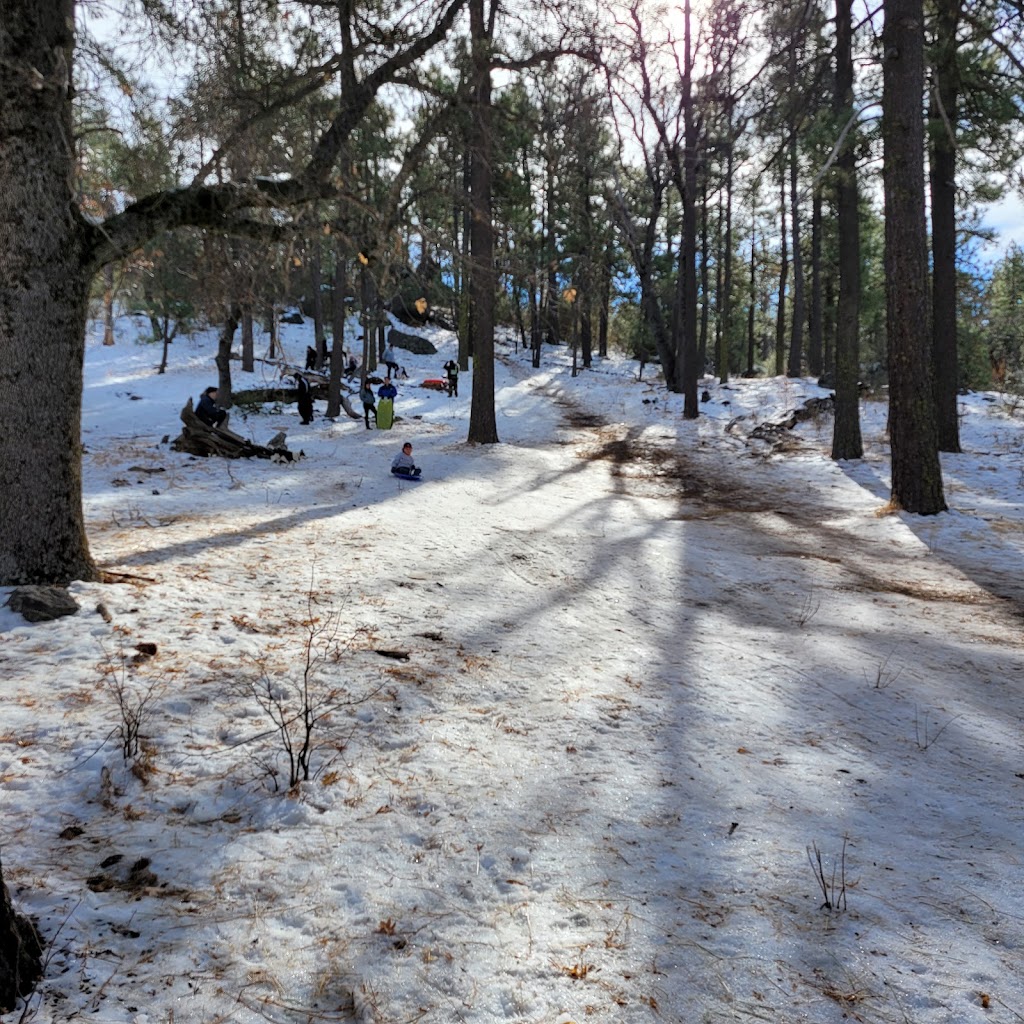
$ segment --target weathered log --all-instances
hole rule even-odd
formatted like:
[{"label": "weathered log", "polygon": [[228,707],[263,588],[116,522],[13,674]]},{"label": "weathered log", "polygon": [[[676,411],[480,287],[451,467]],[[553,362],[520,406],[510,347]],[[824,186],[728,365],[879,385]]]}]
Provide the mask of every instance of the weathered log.
[{"label": "weathered log", "polygon": [[279,462],[290,462],[302,457],[303,453],[295,454],[285,448],[273,448],[255,444],[228,429],[208,426],[195,415],[191,397],[179,414],[183,424],[182,433],[170,444],[173,450],[204,457],[215,455],[227,458],[264,458]]}]

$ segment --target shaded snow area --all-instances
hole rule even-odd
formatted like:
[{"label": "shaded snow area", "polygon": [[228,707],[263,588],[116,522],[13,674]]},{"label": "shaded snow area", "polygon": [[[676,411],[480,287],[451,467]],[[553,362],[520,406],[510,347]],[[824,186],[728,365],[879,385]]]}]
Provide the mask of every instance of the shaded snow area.
[{"label": "shaded snow area", "polygon": [[[49,952],[40,992],[4,1020],[127,1022],[271,1022],[700,1024],[704,1022],[1018,1022],[1024,1020],[1021,742],[1024,413],[1001,395],[963,397],[963,454],[943,457],[949,513],[927,518],[889,513],[884,404],[864,401],[865,460],[834,464],[828,411],[762,441],[749,433],[828,393],[803,380],[704,381],[710,397],[692,423],[658,381],[636,380],[636,364],[610,357],[572,378],[568,352],[545,348],[540,370],[509,342],[499,342],[497,445],[466,445],[472,374],[462,374],[459,399],[419,387],[457,353],[452,335],[426,329],[437,356],[408,355],[392,431],[367,431],[361,419],[301,425],[294,406],[232,417],[232,428],[262,445],[283,426],[300,463],[192,458],[170,450],[182,404],[213,382],[214,333],[174,342],[167,375],[153,373],[160,354],[123,318],[116,347],[88,344],[83,422],[86,511],[93,554],[115,582],[72,586],[79,614],[36,626],[0,608],[0,768],[3,780],[3,864],[17,905],[37,920]],[[394,480],[389,463],[408,439],[425,481]],[[312,777],[291,789],[281,720]],[[273,383],[278,371],[261,362],[256,376],[233,370],[236,388]],[[293,325],[285,351],[299,361],[312,332]],[[304,755],[303,706],[318,716]]]}]

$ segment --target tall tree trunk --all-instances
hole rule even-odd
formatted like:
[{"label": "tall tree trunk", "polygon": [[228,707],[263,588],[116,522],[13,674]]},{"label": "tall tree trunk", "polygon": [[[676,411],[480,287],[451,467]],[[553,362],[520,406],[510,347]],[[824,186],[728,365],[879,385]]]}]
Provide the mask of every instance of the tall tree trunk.
[{"label": "tall tree trunk", "polygon": [[553,161],[549,160],[546,181],[545,216],[545,233],[544,246],[546,266],[546,282],[544,293],[545,340],[552,345],[560,344],[559,305],[559,291],[557,274],[558,264],[555,254],[557,243],[554,217],[555,194],[554,189],[555,175]]},{"label": "tall tree trunk", "polygon": [[810,279],[811,283],[808,322],[808,366],[810,374],[817,378],[821,376],[823,369],[822,297],[821,290],[822,234],[822,196],[820,187],[815,187],[812,206],[811,231],[811,268]]},{"label": "tall tree trunk", "polygon": [[798,181],[799,170],[797,136],[798,126],[794,120],[791,129],[789,168],[790,178],[793,288],[793,302],[791,324],[791,340],[787,370],[788,376],[796,378],[802,375],[803,352],[803,336],[805,317],[805,295]]},{"label": "tall tree trunk", "polygon": [[923,0],[885,0],[883,36],[883,175],[885,202],[886,325],[889,344],[890,424],[892,475],[892,504],[911,513],[934,514],[946,509],[938,451],[930,352],[927,237],[924,204],[924,123],[922,113],[924,79]]},{"label": "tall tree trunk", "polygon": [[932,306],[932,343],[938,444],[940,451],[960,452],[957,398],[959,379],[957,342],[956,145],[960,84],[957,43],[962,0],[936,0],[933,60],[936,80],[930,94],[930,184],[933,268]]},{"label": "tall tree trunk", "polygon": [[579,314],[579,339],[583,368],[591,368],[593,344],[592,317],[591,311],[593,302],[592,293],[594,278],[593,242],[591,224],[591,199],[592,181],[589,169],[582,176],[583,223],[584,251],[582,257],[579,292],[576,297],[574,315]]},{"label": "tall tree trunk", "polygon": [[752,227],[751,236],[751,250],[749,280],[749,303],[747,313],[747,360],[745,376],[749,378],[754,376],[755,348],[755,322],[757,303],[757,284],[756,235],[756,224]]},{"label": "tall tree trunk", "polygon": [[732,216],[734,152],[730,141],[726,164],[725,191],[725,234],[723,248],[724,265],[723,278],[723,292],[720,303],[722,321],[717,366],[720,382],[724,384],[729,380],[730,366],[729,366],[732,343],[733,291],[733,236]]},{"label": "tall tree trunk", "polygon": [[699,416],[697,348],[696,215],[697,189],[698,130],[693,88],[694,53],[691,0],[684,0],[684,69],[683,84],[684,154],[684,173],[685,189],[683,208],[682,261],[684,277],[683,339],[681,352],[682,364],[683,416],[689,420]]},{"label": "tall tree trunk", "polygon": [[84,350],[90,272],[85,240],[91,230],[81,219],[69,183],[74,179],[70,85],[74,8],[71,0],[40,0],[35,4],[5,5],[0,40],[0,250],[6,269],[0,276],[0,525],[0,585],[95,580],[98,574],[87,546],[81,496],[81,408]]},{"label": "tall tree trunk", "polygon": [[539,281],[539,272],[536,268],[531,275],[529,281],[530,322],[531,326],[530,343],[532,357],[531,361],[533,368],[539,368],[542,340],[543,336],[539,302],[540,301],[538,279]]},{"label": "tall tree trunk", "polygon": [[241,369],[245,372],[254,372],[254,341],[253,318],[251,306],[245,305],[241,311]]},{"label": "tall tree trunk", "polygon": [[322,287],[322,273],[320,243],[319,238],[314,237],[310,250],[309,259],[309,280],[312,293],[310,308],[314,324],[314,331],[316,358],[315,365],[318,370],[322,368],[326,359],[326,337],[324,323],[324,313]]},{"label": "tall tree trunk", "polygon": [[598,353],[601,358],[607,357],[612,283],[612,262],[614,257],[613,244],[610,238],[606,244],[604,258],[602,262],[601,285],[599,298],[598,329]]},{"label": "tall tree trunk", "polygon": [[230,360],[234,336],[239,326],[240,312],[239,307],[232,307],[227,310],[218,341],[218,350],[215,359],[215,363],[218,369],[218,394],[217,404],[221,407],[227,409],[232,406],[232,381]]},{"label": "tall tree trunk", "polygon": [[472,394],[468,440],[472,443],[498,443],[494,402],[494,310],[496,287],[494,259],[494,234],[491,205],[493,145],[491,100],[490,49],[491,35],[486,17],[484,0],[470,0],[469,6],[474,78],[474,91],[471,114],[472,152],[472,280],[471,284],[474,313],[474,344]]},{"label": "tall tree trunk", "polygon": [[[710,257],[711,246],[709,220],[707,178],[703,177],[701,182],[700,249],[700,309],[698,335],[698,373],[702,376],[707,365],[708,337],[711,304],[709,291]],[[721,268],[721,209],[719,205],[716,223],[716,244],[719,250],[716,262],[716,304],[720,302]],[[720,327],[720,306],[717,311],[716,337]]]},{"label": "tall tree trunk", "polygon": [[459,366],[465,372],[469,367],[469,359],[473,352],[473,336],[475,328],[471,297],[471,280],[472,276],[471,259],[472,208],[470,196],[472,189],[472,158],[470,140],[471,126],[466,127],[466,144],[463,156],[463,186],[462,275],[459,303],[458,331],[459,347]]},{"label": "tall tree trunk", "polygon": [[[860,459],[863,454],[859,417],[859,331],[860,273],[859,207],[856,161],[856,133],[852,128],[835,162],[836,204],[838,217],[839,279],[838,309],[836,319],[836,355],[835,414],[832,450],[832,459]],[[835,94],[834,105],[838,122],[854,116],[852,41],[852,0],[837,0]]]},{"label": "tall tree trunk", "polygon": [[329,377],[327,407],[325,417],[334,419],[341,414],[341,379],[344,371],[345,327],[347,306],[346,302],[348,286],[347,265],[343,245],[336,236],[334,246],[334,270],[332,280],[332,357]]},{"label": "tall tree trunk", "polygon": [[823,292],[824,313],[823,318],[823,366],[825,372],[834,371],[836,359],[836,285],[835,273],[830,270],[824,277]]},{"label": "tall tree trunk", "polygon": [[789,267],[785,181],[784,165],[780,164],[780,231],[781,235],[780,250],[780,266],[775,341],[775,374],[781,376],[785,369],[785,346],[786,298]]},{"label": "tall tree trunk", "polygon": [[272,302],[268,305],[266,313],[267,329],[269,336],[269,345],[267,358],[272,361],[276,359],[278,348],[278,321],[276,305]]},{"label": "tall tree trunk", "polygon": [[104,325],[103,346],[111,346],[115,345],[114,327],[115,265],[109,262],[103,269],[103,303]]}]

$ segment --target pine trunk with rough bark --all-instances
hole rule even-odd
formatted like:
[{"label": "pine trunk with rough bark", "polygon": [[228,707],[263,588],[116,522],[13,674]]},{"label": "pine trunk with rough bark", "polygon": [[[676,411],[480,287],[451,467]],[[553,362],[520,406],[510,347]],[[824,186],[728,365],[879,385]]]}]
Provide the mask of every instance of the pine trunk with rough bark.
[{"label": "pine trunk with rough bark", "polygon": [[817,378],[823,374],[822,287],[822,211],[823,201],[820,187],[816,187],[812,201],[811,236],[810,298],[808,314],[808,368],[811,375]]},{"label": "pine trunk with rough bark", "polygon": [[791,325],[791,339],[787,367],[787,376],[795,378],[802,375],[803,352],[803,336],[805,312],[805,294],[804,287],[801,220],[798,181],[799,169],[798,150],[796,138],[798,127],[795,121],[791,126],[790,156],[789,160],[792,252],[793,290],[793,303]]},{"label": "pine trunk with rough bark", "polygon": [[960,452],[958,408],[959,365],[957,342],[957,316],[956,139],[960,86],[957,43],[962,0],[935,0],[935,40],[932,59],[936,81],[930,91],[930,184],[933,270],[932,297],[933,326],[932,345],[938,444],[940,451]]},{"label": "pine trunk with rough bark", "polygon": [[893,505],[910,513],[933,514],[946,510],[938,451],[931,366],[927,236],[925,214],[923,86],[924,82],[923,0],[886,0],[884,7],[883,115],[882,120],[885,220],[886,322],[889,347],[890,427]]},{"label": "pine trunk with rough bark", "polygon": [[254,372],[254,327],[251,307],[246,306],[242,308],[241,319],[241,369],[245,372]]},{"label": "pine trunk with rough bark", "polygon": [[[831,458],[838,460],[861,459],[863,452],[859,415],[859,332],[860,276],[859,203],[855,148],[856,135],[852,129],[835,163],[836,205],[838,218],[839,274],[839,291],[836,321],[836,357],[835,415]],[[834,103],[838,118],[854,117],[853,96],[854,73],[852,55],[852,0],[837,0],[836,39],[836,97]]]},{"label": "pine trunk with rough bark", "polygon": [[470,0],[469,7],[475,81],[471,118],[472,147],[471,196],[472,209],[471,254],[472,263],[471,290],[474,314],[473,379],[468,442],[485,444],[498,443],[494,401],[494,326],[496,282],[492,209],[492,154],[493,150],[490,61],[490,34],[485,12],[484,0]]},{"label": "pine trunk with rough bark", "polygon": [[70,93],[73,5],[69,0],[40,0],[35,5],[5,4],[0,15],[0,353],[0,576],[0,585],[95,580],[98,574],[86,541],[81,494],[81,407],[85,334],[91,273],[86,242],[90,228],[82,221],[69,184],[74,178]]},{"label": "pine trunk with rough bark", "polygon": [[780,169],[780,266],[775,339],[775,370],[777,377],[784,373],[786,356],[785,337],[786,299],[789,268],[785,180],[785,174]]},{"label": "pine trunk with rough bark", "polygon": [[683,268],[683,333],[681,351],[681,377],[684,406],[682,415],[687,419],[695,419],[699,414],[698,379],[704,368],[697,365],[697,288],[696,261],[697,221],[696,205],[697,195],[698,132],[696,102],[694,94],[694,64],[695,48],[693,40],[691,0],[684,0],[684,62],[683,91],[684,147],[684,192],[681,264]]}]

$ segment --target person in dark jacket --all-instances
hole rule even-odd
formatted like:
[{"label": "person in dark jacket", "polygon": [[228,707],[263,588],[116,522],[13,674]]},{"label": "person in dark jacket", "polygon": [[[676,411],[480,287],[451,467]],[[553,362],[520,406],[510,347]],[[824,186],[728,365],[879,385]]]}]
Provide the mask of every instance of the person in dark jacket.
[{"label": "person in dark jacket", "polygon": [[371,429],[369,419],[370,414],[372,411],[376,423],[376,409],[373,391],[369,384],[364,381],[359,393],[359,397],[363,405],[366,429]]},{"label": "person in dark jacket", "polygon": [[212,386],[204,390],[195,409],[196,417],[209,427],[221,427],[225,425],[228,416],[227,412],[219,407],[216,403],[219,388]]},{"label": "person in dark jacket", "polygon": [[457,362],[452,359],[445,363],[443,368],[447,376],[449,396],[458,397],[458,382],[459,366]]},{"label": "person in dark jacket", "polygon": [[314,408],[311,386],[309,382],[302,374],[296,373],[294,377],[298,391],[297,403],[302,425],[309,424],[313,420]]},{"label": "person in dark jacket", "polygon": [[389,398],[393,400],[395,399],[398,393],[397,389],[392,382],[390,378],[386,378],[383,384],[378,390],[378,397],[381,399]]}]

